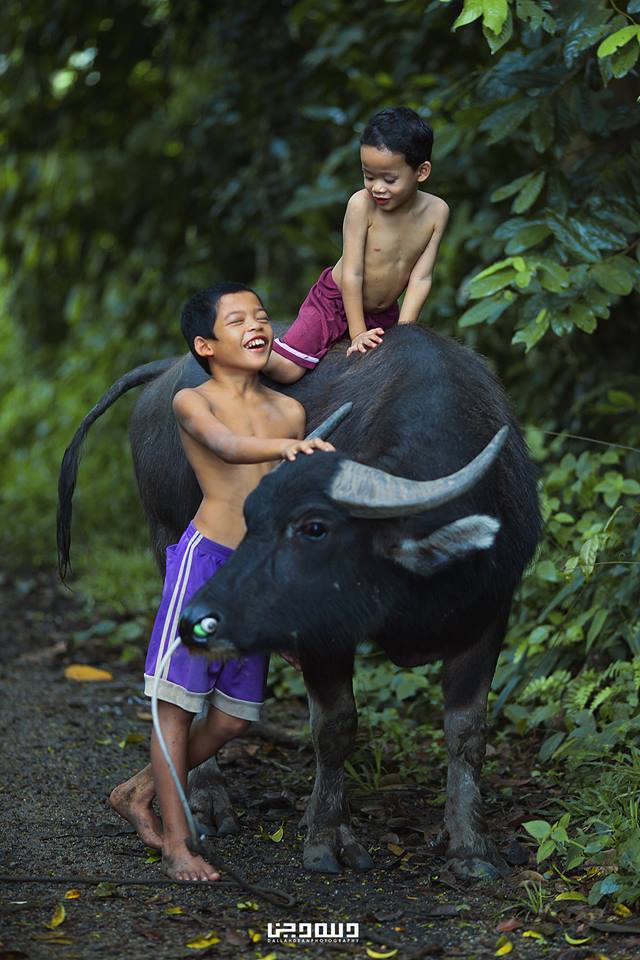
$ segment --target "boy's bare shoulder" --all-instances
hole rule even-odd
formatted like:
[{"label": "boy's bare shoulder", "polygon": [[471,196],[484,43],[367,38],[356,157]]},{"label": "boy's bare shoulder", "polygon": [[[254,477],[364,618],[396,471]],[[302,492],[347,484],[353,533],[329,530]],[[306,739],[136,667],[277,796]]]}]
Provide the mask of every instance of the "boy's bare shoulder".
[{"label": "boy's bare shoulder", "polygon": [[299,401],[292,397],[283,394],[275,390],[265,387],[264,389],[269,393],[270,399],[278,408],[285,417],[293,422],[304,421],[306,416],[304,407]]},{"label": "boy's bare shoulder", "polygon": [[443,223],[447,220],[450,212],[448,204],[441,198],[435,195],[421,191],[420,195],[422,198],[422,213],[427,216],[434,222]]},{"label": "boy's bare shoulder", "polygon": [[172,403],[174,411],[179,411],[193,406],[194,404],[199,405],[206,403],[210,406],[212,401],[211,390],[205,388],[209,387],[209,382],[196,387],[185,387],[175,393]]},{"label": "boy's bare shoulder", "polygon": [[375,206],[367,190],[362,189],[355,192],[349,199],[347,203],[346,211],[351,214],[357,216],[367,216]]}]

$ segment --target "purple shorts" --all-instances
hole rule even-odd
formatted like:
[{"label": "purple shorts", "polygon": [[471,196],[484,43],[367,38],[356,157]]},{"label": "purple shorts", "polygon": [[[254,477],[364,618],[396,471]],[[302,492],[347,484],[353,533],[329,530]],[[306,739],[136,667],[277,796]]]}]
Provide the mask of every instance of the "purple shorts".
[{"label": "purple shorts", "polygon": [[[332,266],[322,272],[301,306],[295,321],[283,337],[274,339],[272,350],[302,367],[313,369],[327,352],[333,343],[348,334],[348,325],[341,292],[332,278]],[[378,327],[386,329],[397,323],[399,318],[399,306],[396,302],[380,313],[365,313],[364,318],[367,329]]]},{"label": "purple shorts", "polygon": [[[228,661],[212,661],[180,645],[164,666],[158,689],[159,698],[193,713],[201,712],[206,701],[229,715],[249,720],[258,720],[264,698],[269,658],[263,654],[252,654]],[[234,554],[232,549],[208,539],[191,522],[179,542],[168,547],[166,553],[166,573],[162,597],[150,639],[145,666],[145,694],[151,697],[157,668],[172,641],[177,637],[180,614],[187,602],[217,571]]]}]

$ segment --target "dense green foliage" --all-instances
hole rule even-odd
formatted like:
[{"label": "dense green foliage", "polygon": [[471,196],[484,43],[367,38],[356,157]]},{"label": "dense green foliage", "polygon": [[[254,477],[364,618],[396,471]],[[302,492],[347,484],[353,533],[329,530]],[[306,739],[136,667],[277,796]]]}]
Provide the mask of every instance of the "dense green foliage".
[{"label": "dense green foliage", "polygon": [[[423,320],[484,352],[506,384],[542,472],[547,531],[538,561],[525,579],[495,683],[494,713],[518,732],[540,738],[540,760],[589,778],[605,751],[621,779],[638,766],[627,745],[640,731],[638,700],[640,667],[639,388],[637,341],[640,161],[636,66],[640,49],[640,0],[389,0],[385,3],[292,0],[279,6],[263,0],[213,10],[198,0],[45,5],[39,0],[9,0],[0,13],[0,342],[4,371],[0,426],[5,540],[15,561],[52,562],[55,476],[62,451],[84,412],[116,376],[137,363],[182,351],[176,325],[180,305],[192,291],[222,277],[253,281],[277,318],[290,318],[320,269],[337,258],[345,198],[359,186],[358,135],[366,118],[381,106],[401,102],[419,109],[436,130],[431,190],[448,201],[453,211]],[[124,545],[144,538],[127,454],[125,401],[96,427],[80,477],[75,556],[102,553],[93,584],[110,581]],[[394,717],[422,732],[428,718],[417,697],[431,672],[379,677],[378,666],[362,676],[370,721],[395,730]],[[637,815],[620,827],[620,810],[591,794],[582,819],[573,804],[571,828],[605,834],[620,852],[621,876],[633,874],[640,847]],[[633,900],[634,886],[604,888]]]}]

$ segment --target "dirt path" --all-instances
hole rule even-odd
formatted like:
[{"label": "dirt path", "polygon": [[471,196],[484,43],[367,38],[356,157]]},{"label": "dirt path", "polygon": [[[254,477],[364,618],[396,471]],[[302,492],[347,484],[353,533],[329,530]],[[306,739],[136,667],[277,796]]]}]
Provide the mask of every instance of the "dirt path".
[{"label": "dirt path", "polygon": [[[589,928],[589,921],[607,919],[606,912],[570,902],[559,904],[557,914],[540,918],[524,912],[523,863],[514,869],[514,876],[501,883],[465,885],[447,873],[444,863],[427,850],[424,840],[434,834],[441,811],[410,784],[390,784],[379,792],[351,793],[357,831],[372,853],[377,868],[365,875],[310,876],[301,869],[301,837],[296,826],[312,781],[313,757],[309,745],[284,746],[251,735],[225,749],[220,762],[243,826],[241,836],[213,842],[217,852],[254,883],[277,888],[297,899],[294,907],[281,908],[238,888],[228,877],[209,887],[164,882],[159,866],[105,803],[110,788],[146,762],[150,727],[147,703],[141,695],[140,664],[125,666],[109,659],[109,651],[96,645],[73,651],[73,634],[88,622],[86,612],[47,574],[29,574],[0,582],[3,611],[0,798],[0,960],[15,958],[109,958],[251,957],[264,958],[393,956],[399,957],[486,958],[509,953],[512,958],[640,958],[640,938],[607,937]],[[359,937],[344,944],[324,942],[290,945],[267,941],[268,923],[359,923]],[[291,730],[301,729],[307,716],[303,702],[272,703],[268,718]],[[72,660],[104,667],[114,675],[109,682],[79,683],[65,678],[64,669]],[[487,784],[488,814],[497,831],[511,826],[518,813],[511,799],[491,800],[492,783]],[[592,937],[588,945],[569,945],[564,934],[577,939]],[[106,878],[100,885],[82,879]],[[28,883],[23,878],[41,878],[44,882]]]}]

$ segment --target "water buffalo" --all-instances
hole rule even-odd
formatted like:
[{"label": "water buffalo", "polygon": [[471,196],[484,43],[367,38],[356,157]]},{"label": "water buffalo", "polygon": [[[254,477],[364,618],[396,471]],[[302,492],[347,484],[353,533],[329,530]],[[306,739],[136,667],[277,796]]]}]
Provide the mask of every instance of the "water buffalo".
[{"label": "water buffalo", "polygon": [[[344,762],[353,749],[357,723],[352,684],[355,647],[365,638],[377,643],[395,664],[407,667],[443,659],[444,726],[449,762],[443,837],[452,867],[462,875],[494,875],[499,859],[482,825],[479,779],[484,754],[487,695],[506,628],[513,593],[535,551],[541,529],[535,470],[500,385],[477,354],[452,340],[420,327],[399,327],[386,332],[384,346],[364,356],[346,359],[343,343],[335,346],[315,371],[287,390],[304,403],[312,427],[343,402],[352,401],[354,410],[331,437],[339,452],[298,459],[268,474],[245,502],[247,534],[232,558],[185,608],[180,627],[184,642],[199,649],[292,650],[300,659],[309,696],[312,735],[317,757],[316,781],[306,812],[305,867],[335,873],[344,865],[365,870],[373,862],[352,831],[344,788]],[[162,568],[165,545],[176,541],[199,504],[199,490],[182,452],[170,407],[176,390],[203,381],[203,371],[189,357],[145,366],[124,376],[88,415],[69,450],[61,474],[60,555],[63,568],[68,560],[71,500],[80,445],[88,427],[122,392],[145,380],[153,380],[140,397],[131,420],[131,441],[141,499],[150,522],[154,552]]]}]

